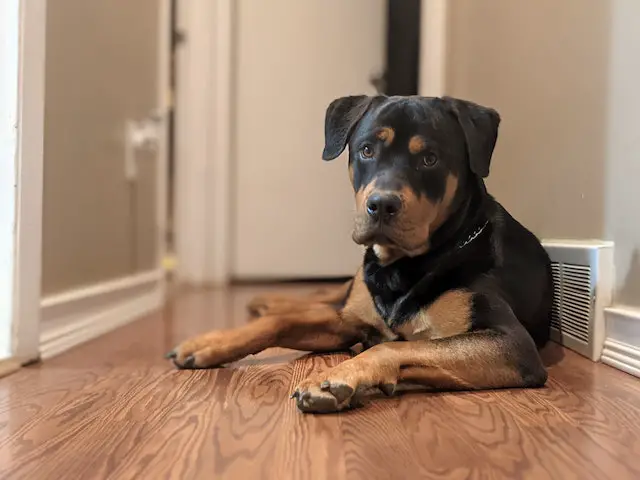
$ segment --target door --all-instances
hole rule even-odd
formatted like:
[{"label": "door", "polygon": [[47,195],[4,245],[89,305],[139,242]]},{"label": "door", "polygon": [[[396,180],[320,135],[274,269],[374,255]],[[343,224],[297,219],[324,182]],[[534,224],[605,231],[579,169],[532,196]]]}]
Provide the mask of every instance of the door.
[{"label": "door", "polygon": [[232,275],[238,279],[320,278],[353,275],[360,261],[362,250],[351,241],[353,193],[348,181],[346,154],[330,163],[322,162],[325,109],[333,98],[349,94],[376,93],[369,80],[382,72],[384,63],[386,2],[382,0],[272,0],[268,1],[240,0],[236,3],[236,17],[234,129],[235,171],[233,182],[234,220],[231,267]]},{"label": "door", "polygon": [[159,268],[159,242],[162,223],[159,184],[166,173],[162,167],[163,137],[161,102],[163,83],[161,42],[169,27],[168,15],[163,25],[165,1],[149,0],[48,0],[47,15],[45,146],[42,288],[44,296],[54,295],[120,279]]}]

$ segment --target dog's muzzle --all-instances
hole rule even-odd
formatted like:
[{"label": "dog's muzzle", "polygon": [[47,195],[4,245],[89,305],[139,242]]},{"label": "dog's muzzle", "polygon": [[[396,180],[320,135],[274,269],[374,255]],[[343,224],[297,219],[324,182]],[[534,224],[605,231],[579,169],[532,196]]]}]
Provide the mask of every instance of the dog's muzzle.
[{"label": "dog's muzzle", "polygon": [[391,193],[372,193],[366,201],[366,208],[367,214],[372,222],[389,223],[400,211],[402,207],[402,200],[398,195]]}]

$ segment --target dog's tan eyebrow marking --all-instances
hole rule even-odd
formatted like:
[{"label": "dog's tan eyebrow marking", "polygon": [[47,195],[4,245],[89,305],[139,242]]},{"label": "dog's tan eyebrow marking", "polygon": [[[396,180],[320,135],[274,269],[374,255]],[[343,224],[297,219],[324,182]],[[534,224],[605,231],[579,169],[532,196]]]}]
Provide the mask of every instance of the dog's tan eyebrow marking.
[{"label": "dog's tan eyebrow marking", "polygon": [[395,130],[390,127],[383,127],[376,133],[376,137],[380,140],[384,142],[385,146],[390,146],[394,140],[395,134]]},{"label": "dog's tan eyebrow marking", "polygon": [[410,138],[408,145],[409,150],[411,154],[416,154],[424,150],[426,146],[426,142],[424,138],[419,135],[415,135]]}]

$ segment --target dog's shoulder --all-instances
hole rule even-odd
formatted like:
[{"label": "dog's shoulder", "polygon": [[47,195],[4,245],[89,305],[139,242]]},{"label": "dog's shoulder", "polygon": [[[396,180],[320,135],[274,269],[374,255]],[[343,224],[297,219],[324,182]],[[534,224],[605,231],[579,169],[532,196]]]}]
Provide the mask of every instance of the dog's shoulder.
[{"label": "dog's shoulder", "polygon": [[[508,303],[518,319],[524,324],[538,343],[537,336],[532,330],[535,325],[547,325],[553,299],[553,283],[550,258],[540,241],[533,233],[519,222],[503,207],[496,202],[497,208],[494,222],[493,255],[495,262],[490,278],[483,286],[491,293],[496,292]],[[547,330],[541,327],[542,337],[548,336]]]}]

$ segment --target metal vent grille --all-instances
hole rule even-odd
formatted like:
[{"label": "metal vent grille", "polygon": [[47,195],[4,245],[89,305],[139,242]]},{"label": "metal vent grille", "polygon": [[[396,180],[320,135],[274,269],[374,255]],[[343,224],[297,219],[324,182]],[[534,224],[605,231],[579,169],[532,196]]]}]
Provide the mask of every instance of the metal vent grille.
[{"label": "metal vent grille", "polygon": [[551,324],[553,329],[570,336],[585,344],[589,344],[590,332],[590,326],[595,298],[595,290],[591,280],[591,270],[590,266],[567,264],[553,261],[552,266],[554,285],[554,299]]},{"label": "metal vent grille", "polygon": [[542,243],[550,255],[554,289],[554,295],[551,320],[551,338],[565,346],[594,360],[599,360],[604,340],[604,330],[603,309],[610,304],[613,274],[613,246],[610,242],[568,241],[547,241]]}]

